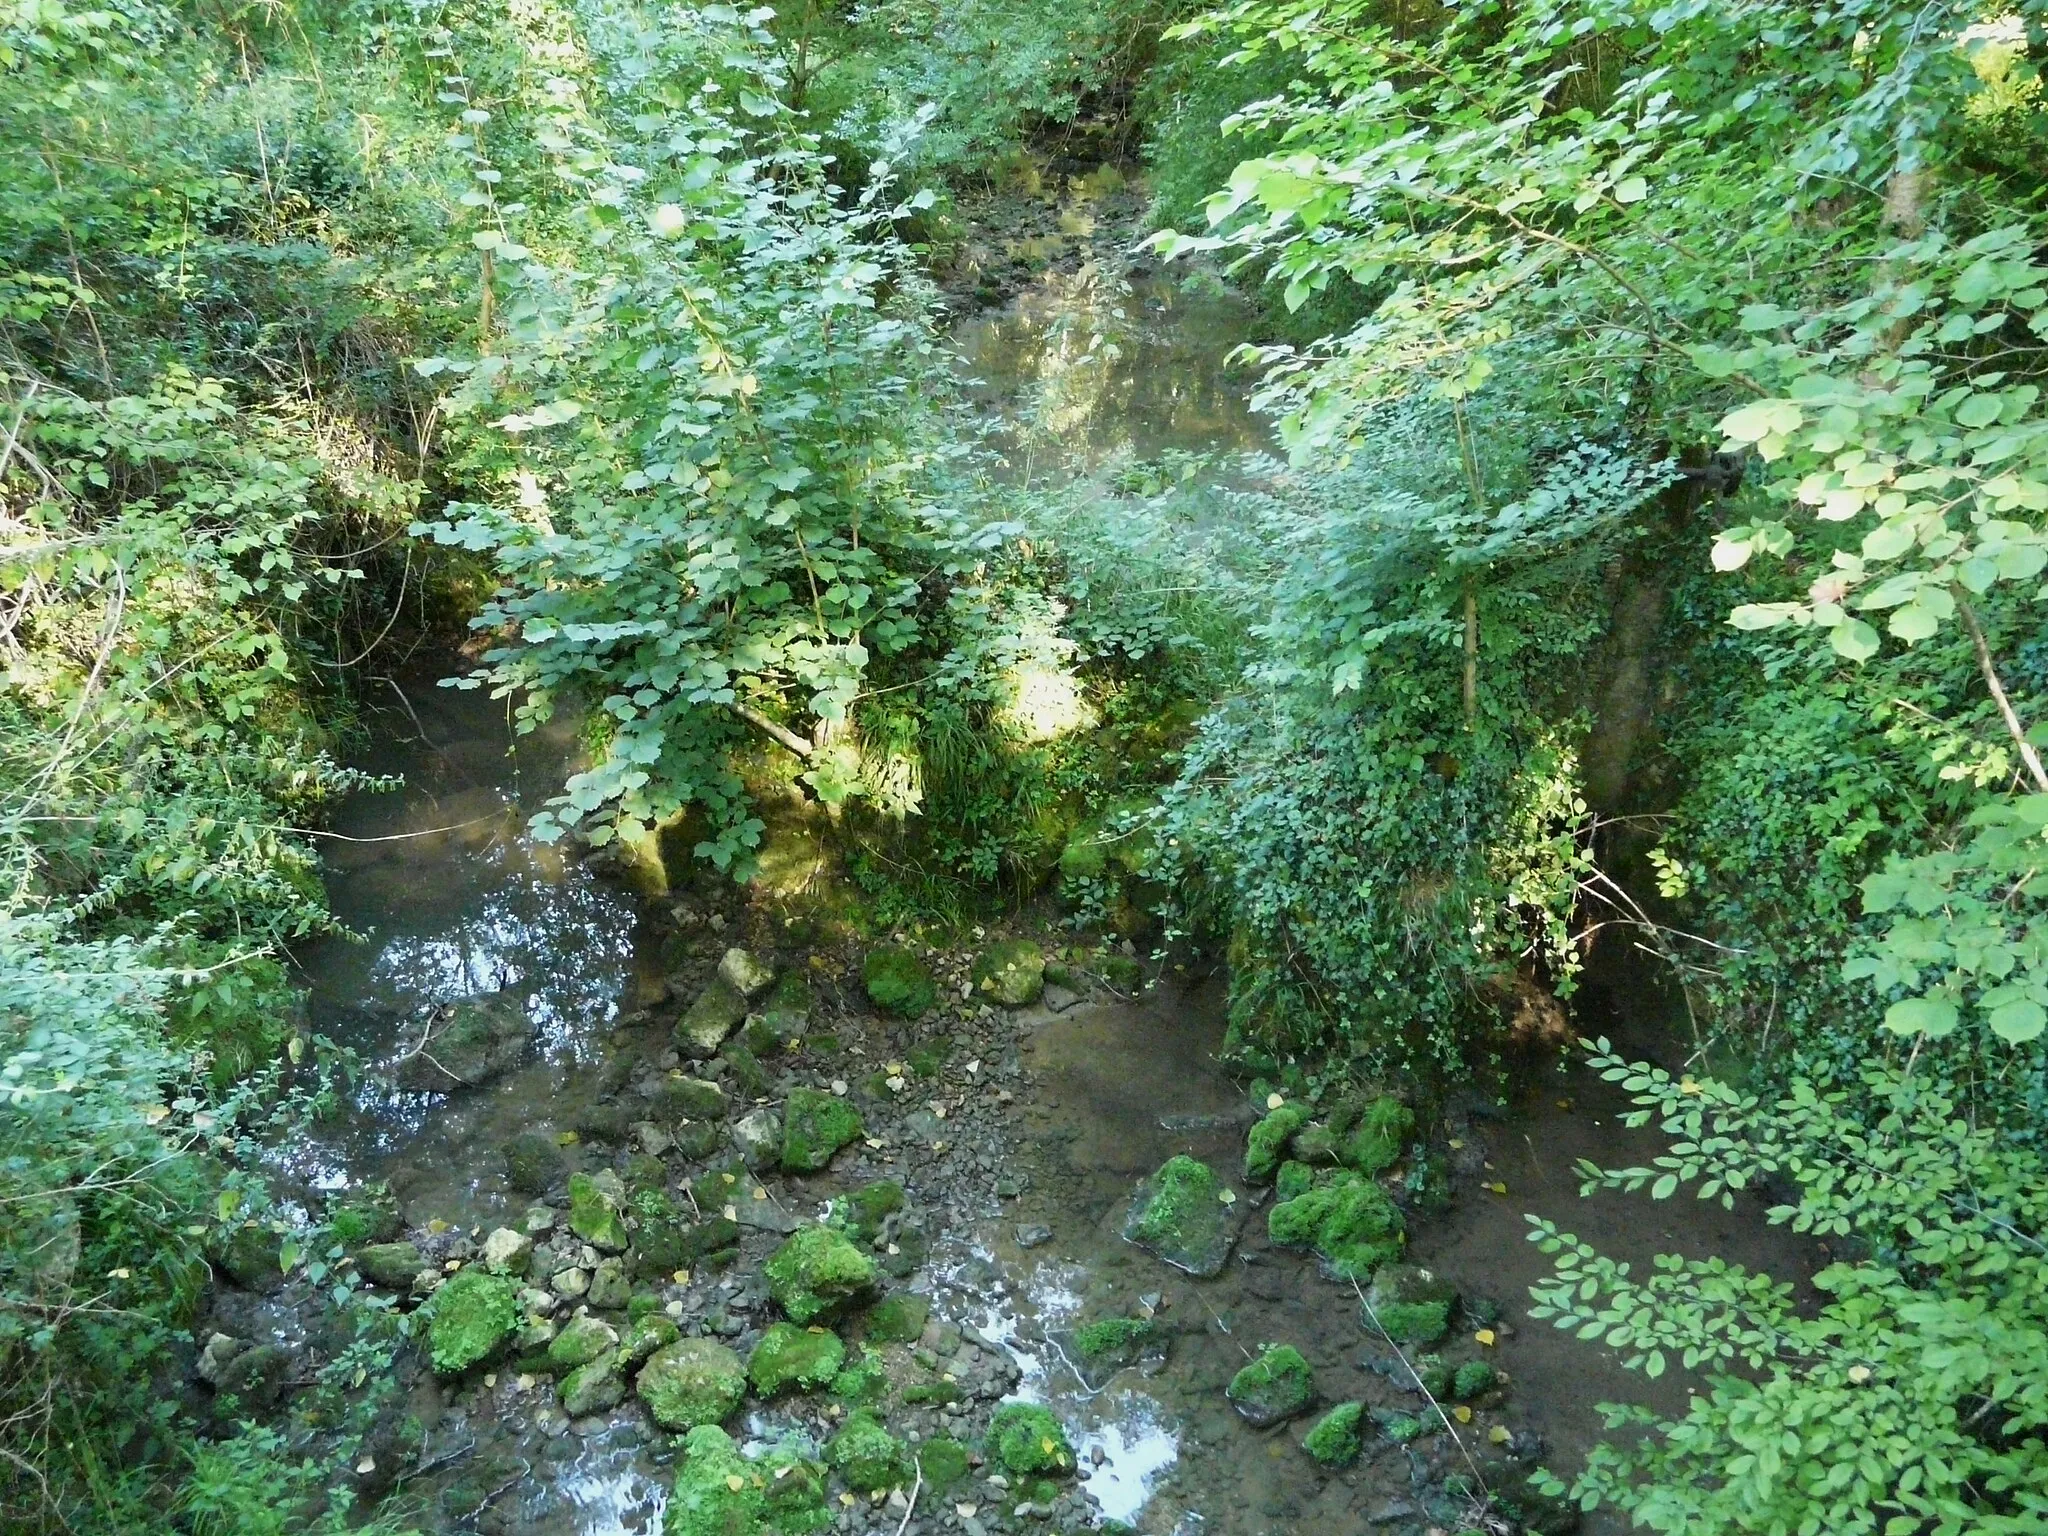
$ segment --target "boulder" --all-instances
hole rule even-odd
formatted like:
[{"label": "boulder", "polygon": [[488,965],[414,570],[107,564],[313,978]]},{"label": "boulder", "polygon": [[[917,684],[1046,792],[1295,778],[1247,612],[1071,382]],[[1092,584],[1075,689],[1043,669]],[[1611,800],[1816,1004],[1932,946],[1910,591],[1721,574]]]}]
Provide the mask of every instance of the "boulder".
[{"label": "boulder", "polygon": [[982,952],[973,963],[970,975],[976,993],[991,1002],[1008,1007],[1024,1007],[1037,1000],[1044,987],[1046,962],[1043,952],[1038,945],[1028,940],[1016,939],[998,942]]},{"label": "boulder", "polygon": [[236,1398],[239,1410],[245,1412],[273,1407],[281,1396],[292,1369],[292,1357],[288,1351],[276,1345],[260,1344],[237,1353],[222,1366],[215,1386],[219,1396]]},{"label": "boulder", "polygon": [[731,1349],[711,1339],[686,1337],[655,1351],[641,1368],[635,1383],[635,1391],[660,1426],[676,1432],[720,1423],[738,1407],[745,1394],[746,1376],[741,1362]]},{"label": "boulder", "polygon": [[656,1120],[667,1123],[685,1120],[722,1120],[730,1107],[728,1097],[719,1085],[700,1077],[674,1073],[660,1080],[652,1096],[651,1112]]},{"label": "boulder", "polygon": [[1312,1458],[1321,1465],[1334,1469],[1349,1466],[1359,1458],[1363,1448],[1362,1424],[1364,1417],[1364,1404],[1355,1401],[1340,1404],[1323,1416],[1304,1438],[1303,1447]]},{"label": "boulder", "polygon": [[1384,1263],[1375,1270],[1366,1295],[1368,1326],[1373,1322],[1395,1344],[1433,1344],[1444,1336],[1457,1296],[1456,1288],[1429,1269],[1409,1263]]},{"label": "boulder", "polygon": [[616,1175],[606,1170],[596,1175],[574,1174],[569,1181],[570,1213],[569,1222],[572,1232],[583,1241],[604,1252],[616,1253],[626,1251],[631,1240],[619,1212],[625,1190]]},{"label": "boulder", "polygon": [[747,1167],[758,1171],[773,1167],[781,1158],[784,1133],[782,1118],[772,1109],[764,1107],[753,1110],[739,1119],[732,1127],[730,1137],[733,1146]]},{"label": "boulder", "polygon": [[392,1290],[406,1290],[412,1286],[414,1279],[425,1266],[425,1260],[418,1247],[409,1240],[365,1246],[355,1256],[358,1270],[370,1283]]},{"label": "boulder", "polygon": [[841,1097],[807,1088],[792,1089],[786,1104],[780,1162],[786,1172],[808,1172],[823,1169],[839,1149],[864,1135],[864,1127],[859,1113]]},{"label": "boulder", "polygon": [[486,1083],[519,1065],[529,1047],[535,1030],[521,998],[503,991],[440,1007],[429,1020],[420,1043],[400,1059],[394,1075],[399,1087],[416,1092],[446,1093]]},{"label": "boulder", "polygon": [[726,1039],[742,1022],[748,1011],[746,996],[719,974],[704,989],[678,1020],[674,1034],[676,1049],[686,1058],[702,1060],[715,1056]]},{"label": "boulder", "polygon": [[220,1332],[215,1332],[208,1337],[195,1363],[195,1373],[199,1379],[211,1385],[218,1386],[223,1369],[236,1356],[250,1347],[247,1342]]},{"label": "boulder", "polygon": [[1397,1099],[1384,1095],[1368,1106],[1344,1146],[1344,1161],[1362,1173],[1372,1175],[1391,1167],[1400,1159],[1414,1127],[1414,1114]]},{"label": "boulder", "polygon": [[776,979],[772,968],[742,948],[734,947],[727,950],[722,957],[717,968],[717,976],[749,1002],[765,993]]},{"label": "boulder", "polygon": [[876,1494],[910,1483],[915,1475],[900,1443],[873,1414],[863,1409],[849,1414],[844,1425],[827,1446],[827,1461],[857,1493]]},{"label": "boulder", "polygon": [[1306,1361],[1293,1346],[1273,1346],[1234,1375],[1225,1393],[1233,1408],[1254,1428],[1266,1428],[1301,1414],[1312,1405],[1315,1395],[1312,1374]]},{"label": "boulder", "polygon": [[514,1137],[501,1148],[508,1186],[515,1192],[536,1197],[544,1195],[568,1174],[568,1160],[554,1138],[538,1132],[527,1132]]},{"label": "boulder", "polygon": [[985,1441],[993,1459],[1013,1476],[1069,1476],[1075,1469],[1075,1457],[1060,1421],[1046,1408],[1037,1404],[1010,1401],[997,1409],[990,1422]]},{"label": "boulder", "polygon": [[491,1231],[484,1239],[482,1257],[485,1267],[496,1273],[523,1275],[529,1266],[534,1246],[532,1238],[526,1234],[507,1227],[500,1227]]},{"label": "boulder", "polygon": [[1240,1223],[1237,1202],[1205,1164],[1181,1154],[1169,1160],[1153,1177],[1139,1184],[1122,1232],[1126,1239],[1150,1251],[1166,1263],[1201,1278],[1219,1274],[1235,1242]]},{"label": "boulder", "polygon": [[902,1019],[916,1019],[933,1007],[937,1000],[937,988],[929,969],[914,953],[901,945],[885,945],[869,951],[863,960],[863,981],[870,1000],[883,1013]]},{"label": "boulder", "polygon": [[804,1325],[832,1313],[872,1290],[878,1279],[875,1263],[838,1232],[824,1226],[808,1226],[794,1233],[763,1266],[772,1297],[793,1321]]},{"label": "boulder", "polygon": [[1243,1172],[1247,1183],[1269,1183],[1286,1157],[1293,1137],[1309,1123],[1308,1111],[1299,1105],[1283,1104],[1265,1115],[1249,1132]]},{"label": "boulder", "polygon": [[587,1303],[591,1306],[607,1310],[619,1310],[625,1308],[631,1299],[632,1292],[623,1260],[617,1257],[610,1257],[600,1260],[592,1272],[587,1294]]},{"label": "boulder", "polygon": [[601,1319],[586,1314],[573,1318],[563,1326],[547,1347],[546,1363],[549,1370],[558,1373],[568,1372],[610,1354],[620,1342],[617,1332]]},{"label": "boulder", "polygon": [[1319,1255],[1325,1272],[1336,1278],[1362,1280],[1382,1265],[1399,1257],[1406,1239],[1401,1214],[1378,1184],[1346,1170],[1292,1199],[1275,1204],[1268,1216],[1269,1236],[1278,1245],[1311,1248]]},{"label": "boulder", "polygon": [[749,1356],[746,1373],[756,1392],[767,1398],[789,1390],[814,1391],[828,1386],[845,1363],[845,1345],[832,1331],[821,1327],[805,1328],[779,1321],[769,1328]]},{"label": "boulder", "polygon": [[562,1409],[572,1418],[579,1418],[611,1409],[623,1400],[626,1386],[614,1360],[608,1356],[593,1361],[570,1372],[559,1381],[558,1390]]},{"label": "boulder", "polygon": [[519,1327],[522,1321],[515,1283],[507,1277],[492,1275],[479,1268],[464,1268],[436,1290],[427,1306],[429,1356],[435,1372],[444,1375],[456,1374],[489,1358]]},{"label": "boulder", "polygon": [[241,1225],[216,1234],[208,1243],[207,1253],[214,1267],[241,1288],[260,1294],[266,1294],[279,1288],[285,1279],[281,1262],[282,1234],[259,1222],[246,1222]]},{"label": "boulder", "polygon": [[862,1323],[862,1339],[869,1346],[893,1343],[911,1344],[919,1339],[929,1318],[931,1305],[927,1298],[908,1293],[898,1293],[885,1299],[869,1310]]},{"label": "boulder", "polygon": [[617,1353],[622,1367],[629,1368],[645,1360],[659,1350],[677,1341],[681,1334],[676,1323],[663,1313],[653,1312],[644,1315],[632,1323]]}]

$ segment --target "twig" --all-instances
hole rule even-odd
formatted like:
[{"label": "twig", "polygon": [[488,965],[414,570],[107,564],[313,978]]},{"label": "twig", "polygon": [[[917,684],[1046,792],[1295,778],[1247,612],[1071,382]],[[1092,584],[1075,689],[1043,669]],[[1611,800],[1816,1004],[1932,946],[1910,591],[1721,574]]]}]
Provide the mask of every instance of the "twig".
[{"label": "twig", "polygon": [[903,1536],[915,1511],[923,1481],[921,1457],[914,1457],[915,1481],[909,1497],[909,1501],[898,1527],[896,1536]]},{"label": "twig", "polygon": [[1971,639],[1987,687],[2038,792],[2048,793],[2048,773],[2035,747],[2031,744],[1995,669],[1982,628],[1959,583],[1952,583],[1950,589]]},{"label": "twig", "polygon": [[1399,1345],[1383,1326],[1365,1293],[1354,1276],[1350,1282],[1372,1327],[1395,1353],[1408,1372],[1409,1377],[1421,1392],[1460,1450],[1484,1498],[1482,1509],[1490,1507],[1493,1497],[1476,1461],[1458,1433],[1455,1423],[1436,1398]]}]

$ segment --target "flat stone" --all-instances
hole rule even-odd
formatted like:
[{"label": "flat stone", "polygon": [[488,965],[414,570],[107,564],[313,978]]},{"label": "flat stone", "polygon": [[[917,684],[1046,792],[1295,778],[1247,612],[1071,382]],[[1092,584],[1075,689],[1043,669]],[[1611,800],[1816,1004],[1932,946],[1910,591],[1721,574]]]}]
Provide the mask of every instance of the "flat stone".
[{"label": "flat stone", "polygon": [[744,998],[750,1001],[764,993],[774,983],[775,973],[772,968],[744,949],[736,947],[727,950],[722,957],[716,974]]},{"label": "flat stone", "polygon": [[1051,1241],[1053,1234],[1049,1226],[1041,1224],[1020,1224],[1015,1229],[1015,1238],[1020,1248],[1029,1249],[1041,1246]]},{"label": "flat stone", "polygon": [[197,1359],[195,1372],[199,1379],[211,1385],[218,1385],[223,1370],[235,1356],[250,1347],[247,1342],[216,1331],[208,1338]]}]

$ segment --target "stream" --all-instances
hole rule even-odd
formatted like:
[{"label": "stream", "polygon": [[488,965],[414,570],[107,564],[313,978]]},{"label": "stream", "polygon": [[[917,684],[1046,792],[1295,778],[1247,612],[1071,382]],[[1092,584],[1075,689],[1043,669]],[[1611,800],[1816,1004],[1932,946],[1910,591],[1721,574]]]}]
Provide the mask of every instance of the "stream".
[{"label": "stream", "polygon": [[[888,1177],[909,1195],[893,1285],[930,1309],[905,1366],[956,1376],[966,1399],[890,1413],[897,1434],[974,1442],[992,1404],[1013,1396],[1046,1404],[1064,1424],[1083,1471],[1056,1509],[1019,1514],[984,1466],[939,1497],[832,1505],[838,1530],[889,1533],[1064,1531],[1117,1520],[1150,1535],[1423,1532],[1455,1517],[1435,1491],[1474,1448],[1494,1477],[1576,1468],[1600,1430],[1597,1402],[1624,1397],[1679,1410],[1689,1384],[1677,1371],[1655,1384],[1623,1372],[1611,1355],[1527,1318],[1527,1287],[1547,1266],[1525,1237],[1527,1212],[1547,1215],[1639,1267],[1655,1252],[1712,1253],[1804,1282],[1815,1257],[1759,1218],[1761,1207],[1579,1197],[1575,1161],[1646,1162],[1654,1138],[1621,1128],[1619,1091],[1580,1070],[1531,1065],[1511,1111],[1473,1100],[1449,1117],[1456,1200],[1441,1214],[1410,1220],[1410,1255],[1459,1287],[1468,1317],[1499,1307],[1489,1348],[1466,1327],[1439,1346],[1449,1360],[1487,1357],[1506,1381],[1462,1434],[1370,1445],[1348,1471],[1322,1471],[1298,1444],[1311,1418],[1262,1434],[1238,1420],[1222,1389],[1264,1343],[1292,1343],[1309,1359],[1320,1400],[1414,1411],[1349,1287],[1321,1277],[1314,1260],[1266,1241],[1262,1192],[1243,1189],[1247,1218],[1232,1261],[1212,1280],[1170,1269],[1120,1236],[1134,1183],[1177,1152],[1197,1155],[1234,1182],[1255,1107],[1213,1060],[1224,1030],[1224,979],[1167,969],[1142,988],[1094,983],[1015,1011],[960,1002],[953,957],[935,956],[945,1003],[920,1026],[877,1019],[843,959],[812,952],[734,889],[706,883],[652,899],[522,831],[577,753],[569,725],[514,741],[502,700],[436,687],[434,671],[396,678],[365,768],[405,776],[402,792],[358,795],[335,818],[328,877],[333,910],[362,941],[325,940],[300,956],[315,1028],[387,1067],[418,1048],[438,1008],[500,990],[523,1002],[536,1034],[521,1063],[482,1086],[447,1094],[402,1091],[367,1073],[342,1114],[278,1153],[279,1168],[309,1204],[386,1182],[420,1251],[445,1269],[496,1228],[531,1229],[537,1196],[510,1188],[505,1146],[526,1132],[551,1138],[568,1168],[688,1177],[705,1167],[647,1132],[644,1108],[677,1064],[668,1031],[726,948],[739,943],[811,978],[815,1001],[802,1047],[763,1065],[765,1085],[725,1078],[743,1096],[778,1101],[792,1085],[832,1086],[861,1108],[867,1132],[820,1173],[748,1176],[726,1193],[742,1232],[742,1262],[667,1279],[658,1292],[668,1313],[745,1351],[770,1314],[752,1270],[784,1233],[836,1195]],[[1016,234],[1048,268],[1004,307],[968,318],[955,334],[971,398],[1001,419],[997,443],[1022,476],[1083,472],[1112,458],[1246,454],[1266,440],[1225,357],[1250,317],[1212,283],[1107,276],[1089,197],[1076,193],[1041,230]],[[658,1532],[675,1449],[632,1400],[571,1420],[546,1382],[502,1368],[452,1384],[423,1373],[406,1388],[423,1474],[405,1482],[426,1527],[536,1536]],[[1164,1323],[1171,1348],[1119,1371],[1083,1372],[1071,1343],[1076,1320],[1138,1311]],[[1648,1048],[1663,1001],[1622,979],[1587,1005],[1607,1033]],[[738,1441],[821,1436],[831,1427],[807,1398],[750,1406],[728,1426]],[[288,1297],[217,1309],[245,1335],[283,1334]]]}]

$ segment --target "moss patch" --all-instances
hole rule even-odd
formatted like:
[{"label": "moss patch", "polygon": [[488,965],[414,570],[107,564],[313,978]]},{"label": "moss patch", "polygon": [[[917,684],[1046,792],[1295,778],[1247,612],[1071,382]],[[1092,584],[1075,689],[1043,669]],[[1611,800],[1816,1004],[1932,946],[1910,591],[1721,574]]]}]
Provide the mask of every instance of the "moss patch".
[{"label": "moss patch", "polygon": [[1313,1376],[1305,1359],[1294,1347],[1285,1345],[1271,1347],[1238,1372],[1229,1384],[1225,1393],[1236,1412],[1255,1428],[1263,1428],[1283,1422],[1305,1411],[1314,1402]]},{"label": "moss patch", "polygon": [[1461,1400],[1472,1398],[1493,1389],[1498,1379],[1494,1367],[1486,1361],[1472,1360],[1458,1366],[1453,1376],[1451,1386],[1452,1395]]},{"label": "moss patch", "polygon": [[1046,958],[1039,946],[1027,940],[1015,939],[996,942],[977,956],[971,967],[970,978],[977,994],[1001,1006],[1022,1007],[1034,1002],[1043,990]]},{"label": "moss patch", "polygon": [[1162,1330],[1153,1322],[1121,1317],[1104,1319],[1082,1325],[1075,1333],[1075,1345],[1078,1353],[1091,1364],[1117,1366],[1129,1365],[1162,1339]]},{"label": "moss patch", "polygon": [[828,1386],[843,1368],[846,1347],[833,1332],[820,1328],[804,1328],[788,1323],[772,1324],[752,1352],[747,1363],[747,1375],[757,1393],[771,1397],[789,1389],[814,1390]]},{"label": "moss patch", "polygon": [[1314,1425],[1303,1441],[1304,1448],[1313,1459],[1327,1467],[1338,1468],[1348,1466],[1357,1460],[1363,1447],[1364,1406],[1358,1402],[1345,1402],[1333,1408]]},{"label": "moss patch", "polygon": [[809,1226],[792,1235],[764,1266],[771,1295],[793,1321],[804,1325],[832,1312],[873,1288],[878,1278],[875,1263],[838,1232],[824,1226]]},{"label": "moss patch", "polygon": [[657,1422],[665,1428],[679,1431],[720,1423],[737,1408],[745,1394],[746,1374],[738,1357],[728,1348],[710,1339],[686,1338],[660,1349],[647,1360],[636,1379],[635,1390]]},{"label": "moss patch", "polygon": [[1234,1201],[1225,1201],[1225,1188],[1206,1164],[1183,1154],[1170,1159],[1153,1178],[1140,1184],[1124,1229],[1124,1236],[1169,1263],[1199,1277],[1219,1273],[1235,1240],[1238,1220]]},{"label": "moss patch", "polygon": [[444,1375],[458,1373],[489,1358],[517,1329],[521,1320],[515,1281],[477,1269],[463,1269],[443,1285],[430,1300],[428,1324],[429,1355],[435,1371]]},{"label": "moss patch", "polygon": [[871,1003],[885,1014],[904,1019],[915,1019],[931,1009],[937,1001],[937,989],[931,973],[921,960],[908,949],[897,945],[886,945],[869,951],[863,961],[863,981]]},{"label": "moss patch", "polygon": [[1074,1453],[1058,1420],[1044,1406],[1012,1401],[998,1408],[991,1420],[986,1441],[988,1451],[1011,1475],[1022,1476],[1044,1474],[1067,1475],[1075,1469]]},{"label": "moss patch", "polygon": [[749,1536],[760,1528],[765,1480],[745,1461],[730,1438],[714,1425],[703,1425],[689,1430],[664,1519],[664,1536]]},{"label": "moss patch", "polygon": [[905,1485],[914,1476],[901,1444],[872,1413],[859,1409],[848,1416],[845,1424],[827,1447],[827,1461],[856,1492],[874,1493]]},{"label": "moss patch", "polygon": [[912,1344],[921,1336],[929,1316],[930,1304],[926,1298],[906,1293],[898,1293],[883,1300],[867,1313],[863,1326],[863,1336],[866,1341],[877,1344],[899,1343]]},{"label": "moss patch", "polygon": [[926,1441],[916,1448],[914,1456],[926,1484],[935,1496],[942,1496],[967,1478],[971,1469],[970,1452],[965,1445],[949,1437],[941,1436]]},{"label": "moss patch", "polygon": [[1329,1273],[1339,1278],[1363,1279],[1381,1264],[1398,1257],[1404,1242],[1403,1222],[1398,1210],[1378,1185],[1349,1173],[1274,1207],[1268,1217],[1269,1235],[1276,1244],[1315,1249]]},{"label": "moss patch", "polygon": [[624,1252],[629,1245],[630,1238],[619,1211],[619,1197],[592,1176],[578,1173],[569,1178],[570,1217],[569,1222],[572,1233],[604,1252]]},{"label": "moss patch", "polygon": [[1286,1155],[1293,1138],[1308,1124],[1308,1112],[1298,1105],[1284,1104],[1263,1117],[1249,1132],[1244,1163],[1244,1177],[1247,1182],[1264,1183],[1272,1179]]},{"label": "moss patch", "polygon": [[831,1384],[831,1395],[845,1406],[854,1407],[877,1402],[887,1396],[890,1385],[887,1373],[878,1362],[871,1358],[863,1358],[841,1370]]},{"label": "moss patch", "polygon": [[1399,1160],[1414,1129],[1414,1114],[1396,1099],[1384,1095],[1369,1105],[1345,1147],[1345,1161],[1363,1173],[1372,1175],[1391,1167]]},{"label": "moss patch", "polygon": [[1282,1163],[1275,1179],[1276,1200],[1283,1202],[1297,1198],[1314,1187],[1315,1179],[1314,1170],[1302,1162],[1290,1160]]},{"label": "moss patch", "polygon": [[832,1207],[832,1222],[871,1244],[880,1237],[887,1218],[904,1209],[906,1201],[902,1185],[894,1180],[876,1180],[836,1200]]},{"label": "moss patch", "polygon": [[859,1113],[844,1100],[833,1095],[808,1088],[798,1088],[791,1091],[785,1109],[781,1166],[785,1171],[806,1172],[823,1169],[839,1149],[862,1136],[864,1127]]}]

